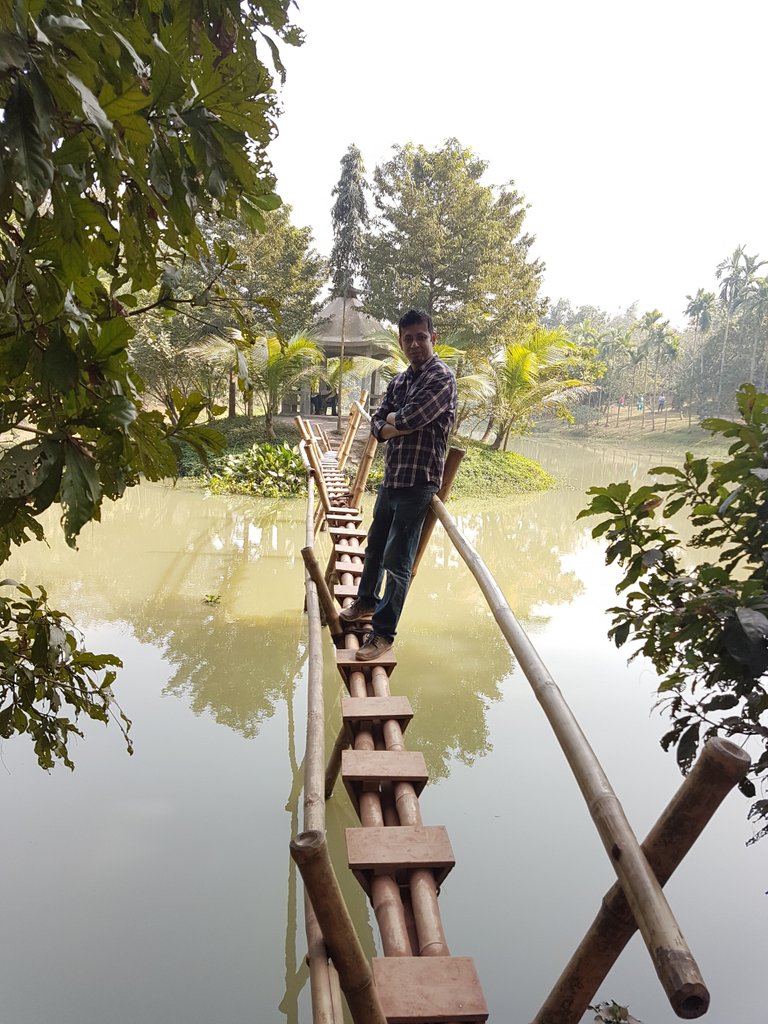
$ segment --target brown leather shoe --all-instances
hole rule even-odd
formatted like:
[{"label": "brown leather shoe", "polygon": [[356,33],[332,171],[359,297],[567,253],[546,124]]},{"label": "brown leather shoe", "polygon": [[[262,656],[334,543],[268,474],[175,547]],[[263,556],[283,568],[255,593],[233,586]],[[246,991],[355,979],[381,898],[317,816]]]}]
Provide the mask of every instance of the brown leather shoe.
[{"label": "brown leather shoe", "polygon": [[342,622],[351,623],[363,619],[370,619],[374,611],[374,607],[365,604],[356,598],[351,604],[339,611],[339,617]]},{"label": "brown leather shoe", "polygon": [[364,643],[357,651],[355,656],[356,660],[365,661],[374,660],[393,648],[394,641],[382,635],[371,632],[366,635]]}]

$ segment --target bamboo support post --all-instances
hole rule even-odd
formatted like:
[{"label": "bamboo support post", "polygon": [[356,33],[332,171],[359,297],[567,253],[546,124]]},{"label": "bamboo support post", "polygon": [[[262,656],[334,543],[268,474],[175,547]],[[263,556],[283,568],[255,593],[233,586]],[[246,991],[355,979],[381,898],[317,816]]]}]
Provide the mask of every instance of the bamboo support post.
[{"label": "bamboo support post", "polygon": [[[448,451],[444,466],[442,482],[436,496],[444,503],[450,493],[455,478],[466,451],[452,446]],[[412,578],[416,575],[421,559],[425,551],[437,520],[436,514],[430,505],[426,513],[412,570]]]},{"label": "bamboo support post", "polygon": [[365,955],[346,907],[330,860],[324,834],[314,830],[301,833],[290,844],[291,854],[300,871],[328,949],[330,953],[355,1024],[387,1024],[373,981],[372,970]]},{"label": "bamboo support post", "polygon": [[324,791],[326,800],[331,798],[336,784],[341,767],[341,757],[343,750],[349,746],[349,739],[345,730],[342,726],[338,734],[327,763],[325,774],[325,787]]},{"label": "bamboo support post", "polygon": [[368,391],[364,390],[361,394],[359,401],[354,403],[352,411],[349,416],[346,433],[339,448],[338,457],[338,468],[343,472],[362,418],[362,410],[368,397]]},{"label": "bamboo support post", "polygon": [[[395,878],[388,874],[374,874],[371,883],[371,900],[378,925],[385,956],[414,956],[414,948],[412,944],[404,905],[399,886]],[[360,793],[360,818],[363,826],[374,827],[385,825],[380,792],[377,787]],[[361,665],[361,670],[350,672],[348,681],[351,697],[367,697],[366,677]],[[375,742],[370,727],[358,729],[353,746],[357,750],[375,750]],[[359,642],[355,634],[347,633],[345,637],[345,648],[353,650],[358,648]]]},{"label": "bamboo support post", "polygon": [[515,655],[550,723],[580,788],[614,870],[618,877],[662,985],[675,1012],[685,1018],[699,1017],[707,1008],[709,995],[698,968],[657,880],[647,861],[603,770],[563,696],[512,612],[498,585],[478,554],[463,536],[440,500],[434,497],[432,506],[458,551],[477,580],[500,628]]},{"label": "bamboo support post", "polygon": [[309,967],[312,1014],[313,1024],[343,1024],[343,1011],[337,1000],[338,979],[335,969],[329,962],[328,955],[323,936],[308,895],[305,891],[305,927],[308,947],[307,962]]},{"label": "bamboo support post", "polygon": [[[651,868],[663,887],[693,845],[725,797],[745,775],[750,765],[750,756],[730,740],[715,738],[705,744],[694,766],[645,839],[642,847]],[[617,881],[605,895],[597,915],[550,994],[534,1019],[533,1024],[578,1024],[604,979],[637,928],[622,888]]]},{"label": "bamboo support post", "polygon": [[317,596],[323,609],[330,633],[334,637],[342,635],[343,629],[338,614],[338,607],[329,589],[316,558],[312,547],[305,547],[300,551],[312,581],[317,590]]},{"label": "bamboo support post", "polygon": [[378,443],[377,439],[372,433],[367,442],[362,454],[355,479],[351,490],[349,502],[351,507],[360,509],[362,498],[368,479]]}]

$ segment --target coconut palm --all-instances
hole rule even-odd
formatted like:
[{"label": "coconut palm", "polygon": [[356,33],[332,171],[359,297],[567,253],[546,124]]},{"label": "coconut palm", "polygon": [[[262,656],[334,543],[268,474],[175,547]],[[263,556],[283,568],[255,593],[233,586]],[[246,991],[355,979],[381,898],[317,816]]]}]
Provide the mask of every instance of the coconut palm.
[{"label": "coconut palm", "polygon": [[305,380],[312,376],[323,357],[320,349],[312,338],[300,332],[285,342],[275,337],[257,339],[248,353],[247,364],[248,383],[247,388],[260,402],[264,410],[266,431],[269,439],[275,440],[274,418],[278,413],[283,399],[293,391]]},{"label": "coconut palm", "polygon": [[570,403],[593,390],[584,380],[567,376],[576,347],[568,339],[567,331],[563,327],[547,328],[532,324],[526,327],[518,340],[509,344],[493,359],[488,362],[486,370],[492,389],[489,411],[496,424],[496,435],[492,447],[498,449],[505,445],[512,433],[524,433],[536,413],[547,410],[568,418]]}]

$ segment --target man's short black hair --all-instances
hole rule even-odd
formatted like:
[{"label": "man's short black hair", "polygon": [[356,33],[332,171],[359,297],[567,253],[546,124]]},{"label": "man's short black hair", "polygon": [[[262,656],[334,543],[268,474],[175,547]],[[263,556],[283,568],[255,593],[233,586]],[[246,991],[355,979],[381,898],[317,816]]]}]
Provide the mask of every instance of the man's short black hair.
[{"label": "man's short black hair", "polygon": [[401,317],[398,323],[398,332],[401,336],[404,329],[422,322],[426,322],[430,335],[434,332],[432,317],[424,310],[415,308],[411,308]]}]

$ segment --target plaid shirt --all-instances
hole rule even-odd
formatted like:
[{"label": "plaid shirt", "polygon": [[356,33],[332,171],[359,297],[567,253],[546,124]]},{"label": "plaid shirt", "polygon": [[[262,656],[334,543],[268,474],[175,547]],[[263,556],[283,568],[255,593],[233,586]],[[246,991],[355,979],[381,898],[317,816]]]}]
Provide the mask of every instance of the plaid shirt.
[{"label": "plaid shirt", "polygon": [[387,446],[383,486],[398,488],[433,485],[438,488],[441,483],[448,436],[455,420],[457,401],[457,390],[455,376],[437,355],[433,355],[424,365],[418,373],[410,366],[390,382],[381,405],[372,417],[371,428],[375,437],[381,442],[380,430],[386,425],[388,413],[396,413],[394,425],[398,430],[412,430],[410,434],[389,439]]}]

